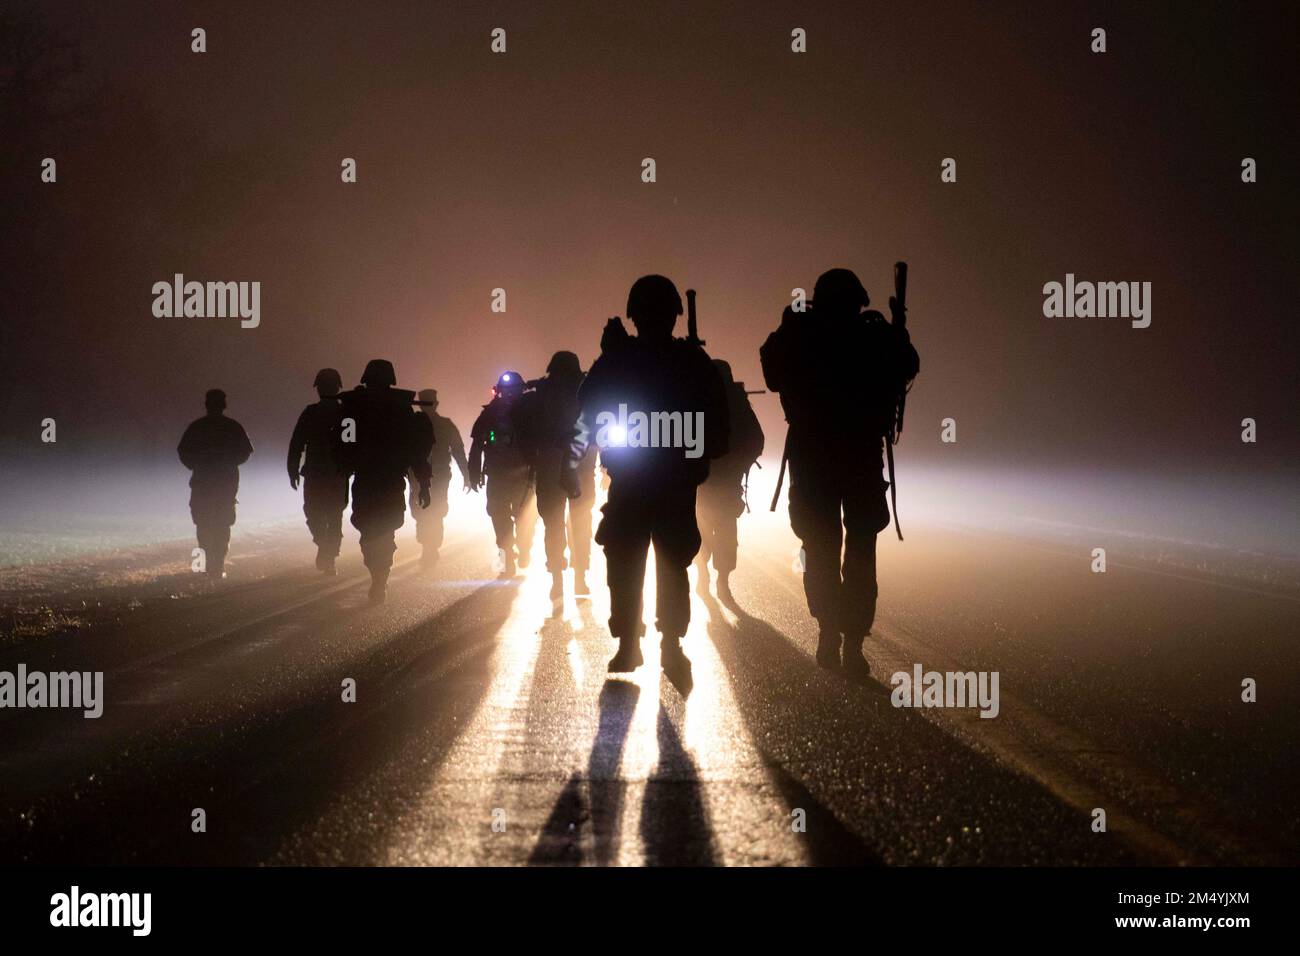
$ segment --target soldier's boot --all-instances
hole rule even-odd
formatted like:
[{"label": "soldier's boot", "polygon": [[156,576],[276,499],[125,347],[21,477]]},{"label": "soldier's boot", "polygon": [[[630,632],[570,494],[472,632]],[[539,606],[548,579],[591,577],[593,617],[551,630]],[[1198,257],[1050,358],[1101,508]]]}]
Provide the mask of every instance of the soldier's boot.
[{"label": "soldier's boot", "polygon": [[642,664],[644,660],[638,637],[621,637],[619,649],[613,658],[608,663],[607,670],[612,673],[621,673],[633,671]]},{"label": "soldier's boot", "polygon": [[389,571],[385,569],[383,570],[373,570],[369,592],[369,601],[373,606],[382,603],[386,597],[386,587],[389,575]]},{"label": "soldier's boot", "polygon": [[318,571],[324,572],[326,569],[326,561],[328,560],[322,547],[318,546],[318,550],[315,560],[315,566]]},{"label": "soldier's boot", "polygon": [[734,603],[734,598],[731,591],[729,583],[730,571],[721,571],[718,575],[716,586],[717,596],[720,602],[724,604]]},{"label": "soldier's boot", "polygon": [[513,548],[499,549],[499,553],[501,564],[501,570],[499,574],[499,578],[504,579],[512,579],[516,574],[516,566]]},{"label": "soldier's boot", "polygon": [[816,661],[819,666],[828,669],[839,669],[841,665],[840,655],[841,643],[841,636],[839,632],[824,628],[820,631],[816,656]]},{"label": "soldier's boot", "polygon": [[552,601],[562,600],[564,594],[563,583],[563,575],[561,571],[551,571],[552,582],[549,595]]},{"label": "soldier's boot", "polygon": [[332,556],[328,556],[322,559],[318,559],[318,567],[326,576],[337,576],[336,561],[336,557]]},{"label": "soldier's boot", "polygon": [[436,566],[439,560],[439,552],[438,548],[428,545],[423,546],[420,561],[421,567],[426,570],[430,570]]},{"label": "soldier's boot", "polygon": [[679,637],[664,635],[661,640],[661,666],[664,672],[671,678],[679,680],[685,678],[689,678],[691,671],[691,663],[682,650]]},{"label": "soldier's boot", "polygon": [[585,570],[574,569],[574,590],[575,596],[590,596],[590,591],[587,583]]},{"label": "soldier's boot", "polygon": [[842,667],[846,676],[857,678],[864,678],[870,675],[870,667],[862,652],[864,636],[851,637],[846,635],[843,642],[843,653]]},{"label": "soldier's boot", "polygon": [[696,593],[703,597],[708,597],[710,594],[710,582],[707,558],[704,560],[697,560],[695,563],[697,574],[696,589]]}]

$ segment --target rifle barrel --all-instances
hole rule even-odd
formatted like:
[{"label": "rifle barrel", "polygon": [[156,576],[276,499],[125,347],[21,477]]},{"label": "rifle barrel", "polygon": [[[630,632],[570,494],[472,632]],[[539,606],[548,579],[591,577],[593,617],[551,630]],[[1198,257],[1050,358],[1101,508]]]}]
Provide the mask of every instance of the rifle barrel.
[{"label": "rifle barrel", "polygon": [[705,344],[703,340],[699,338],[698,333],[696,303],[696,291],[689,288],[686,292],[688,307],[688,340],[694,344],[701,346]]}]

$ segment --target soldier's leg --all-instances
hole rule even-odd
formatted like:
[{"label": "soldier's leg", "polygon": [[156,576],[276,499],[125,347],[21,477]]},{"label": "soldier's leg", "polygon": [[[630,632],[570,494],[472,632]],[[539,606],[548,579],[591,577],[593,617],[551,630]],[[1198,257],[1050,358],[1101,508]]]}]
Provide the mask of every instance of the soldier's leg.
[{"label": "soldier's leg", "polygon": [[656,559],[656,626],[666,640],[678,640],[685,635],[690,619],[690,606],[688,568],[700,549],[701,539],[696,517],[696,486],[688,484],[666,488],[652,511],[654,518],[653,537]]},{"label": "soldier's leg", "polygon": [[538,509],[532,476],[526,472],[519,480],[518,488],[515,495],[514,518],[516,546],[519,556],[520,568],[528,566],[534,541],[536,524],[538,519]]},{"label": "soldier's leg", "polygon": [[514,518],[508,478],[504,476],[492,475],[487,478],[486,493],[486,506],[493,525],[497,547],[504,554],[508,571],[514,568]]},{"label": "soldier's leg", "polygon": [[303,477],[303,509],[307,525],[317,549],[316,568],[325,570],[325,562],[337,556],[337,532],[332,525],[341,520],[341,508],[336,512],[337,491],[334,486],[336,482],[332,476],[309,475]]},{"label": "soldier's leg", "polygon": [[841,497],[833,465],[813,459],[793,459],[789,462],[791,477],[790,494],[790,512],[792,528],[801,541],[804,559],[804,589],[810,613],[819,622],[819,641],[816,658],[822,667],[838,667],[840,663],[841,631],[841,548],[842,544]]},{"label": "soldier's leg", "polygon": [[444,478],[434,479],[431,485],[431,499],[429,507],[426,512],[428,516],[428,540],[421,543],[425,549],[432,549],[433,556],[437,557],[444,540],[446,516],[449,512],[449,492],[450,474]]},{"label": "soldier's leg", "polygon": [[327,507],[328,521],[326,539],[322,548],[331,565],[341,551],[343,514],[347,507],[349,494],[348,479],[346,475],[336,475],[328,478],[328,503]]},{"label": "soldier's leg", "polygon": [[320,504],[318,500],[319,494],[316,478],[311,475],[307,475],[302,478],[303,500],[303,511],[308,529],[314,544],[320,549],[322,535],[324,531],[324,525],[327,520],[322,514]]},{"label": "soldier's leg", "polygon": [[443,523],[448,510],[448,489],[449,477],[434,476],[430,484],[430,502],[427,508],[421,508],[418,499],[418,484],[411,483],[408,498],[408,505],[416,524],[416,538],[422,549],[421,563],[429,567],[436,563],[443,538]]},{"label": "soldier's leg", "polygon": [[843,584],[841,629],[845,636],[846,646],[852,641],[859,648],[864,637],[870,633],[875,618],[878,590],[876,572],[876,549],[878,533],[888,526],[890,517],[886,500],[886,482],[877,474],[869,474],[866,479],[846,489],[844,504],[845,547],[843,565]]},{"label": "soldier's leg", "polygon": [[372,601],[379,601],[383,598],[396,547],[395,532],[402,524],[405,516],[404,476],[358,476],[353,485],[353,523],[360,531],[360,543],[364,564],[370,572],[372,580],[370,595]]},{"label": "soldier's leg", "polygon": [[640,658],[636,643],[644,632],[642,612],[642,594],[647,556],[651,538],[649,510],[642,494],[616,483],[611,486],[609,498],[602,509],[603,517],[594,539],[605,551],[611,611],[609,622],[611,635],[620,640],[620,653],[615,659]]},{"label": "soldier's leg", "polygon": [[720,600],[728,603],[734,601],[730,588],[730,576],[737,566],[738,536],[738,521],[744,510],[743,490],[740,484],[727,486],[728,498],[720,503],[715,525],[712,560],[717,573],[717,593]]},{"label": "soldier's leg", "polygon": [[567,542],[566,525],[566,497],[558,483],[539,482],[536,489],[536,504],[543,526],[547,570],[553,574],[561,572],[566,568],[565,550]]},{"label": "soldier's leg", "polygon": [[841,499],[837,484],[829,479],[827,464],[811,461],[797,461],[793,459],[789,462],[790,474],[790,513],[792,529],[800,539],[804,555],[804,588],[810,612],[823,627],[839,631],[839,594],[841,587],[841,550],[842,544]]},{"label": "soldier's leg", "polygon": [[196,540],[199,548],[203,551],[205,572],[210,575],[220,576],[221,568],[218,563],[218,558],[225,559],[220,543],[219,531],[222,526],[218,523],[213,523],[201,515],[196,520]]},{"label": "soldier's leg", "polygon": [[713,533],[712,517],[707,496],[702,486],[697,497],[696,515],[697,527],[701,540],[701,545],[694,561],[697,573],[696,592],[706,596],[710,594],[709,585],[710,581],[708,563],[711,554]]},{"label": "soldier's leg", "polygon": [[741,487],[737,485],[727,485],[725,497],[720,496],[714,515],[712,558],[715,570],[724,577],[736,569],[737,562],[738,538],[738,520],[744,509]]},{"label": "soldier's leg", "polygon": [[584,469],[580,474],[580,484],[581,494],[568,502],[568,537],[570,554],[569,558],[575,573],[575,594],[586,595],[589,591],[585,577],[589,568],[592,539],[592,516],[595,499],[595,469]]},{"label": "soldier's leg", "polygon": [[[212,533],[213,540],[212,553],[215,560],[216,569],[218,573],[222,572],[228,553],[233,520],[229,523],[222,521],[214,525]],[[233,519],[233,505],[231,509]],[[212,562],[208,567],[212,569]]]}]

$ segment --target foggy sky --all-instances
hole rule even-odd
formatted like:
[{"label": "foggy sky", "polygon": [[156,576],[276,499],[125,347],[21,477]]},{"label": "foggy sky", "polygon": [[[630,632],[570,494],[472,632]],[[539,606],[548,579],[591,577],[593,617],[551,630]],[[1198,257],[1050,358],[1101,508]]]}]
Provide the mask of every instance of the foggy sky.
[{"label": "foggy sky", "polygon": [[[225,388],[263,463],[280,460],[317,368],[335,365],[351,387],[369,357],[392,358],[401,386],[434,388],[464,433],[501,370],[540,375],[551,352],[570,348],[591,364],[605,317],[621,313],[634,278],[657,271],[699,291],[701,335],[750,388],[762,388],[757,350],[791,296],[833,265],[854,268],[884,310],[895,259],[910,262],[910,327],[922,358],[899,458],[933,467],[1088,468],[1157,473],[1294,472],[1297,455],[1295,118],[1297,10],[1279,5],[879,4],[221,3],[44,3],[35,8],[49,29],[74,41],[84,67],[70,86],[84,113],[73,121],[12,123],[4,146],[3,449],[10,462],[38,463],[96,455],[131,461],[166,459],[209,387]],[[155,319],[150,286],[179,272],[189,279],[262,282],[261,327],[245,331],[235,319]],[[1123,319],[1044,319],[1042,286],[1069,273],[1086,280],[1152,282],[1152,327],[1136,331]],[[774,452],[784,435],[778,402],[771,394],[754,399]],[[40,419],[57,418],[58,448],[40,445]],[[58,158],[58,184],[39,183],[40,159]],[[1240,443],[1240,420],[1259,420],[1259,444]],[[938,442],[942,418],[958,419],[957,445]],[[1107,28],[1109,53],[1089,52],[1092,27]],[[359,183],[340,183],[341,158],[357,158]],[[807,29],[809,53],[790,53],[791,28]],[[489,32],[508,30],[508,54],[489,53]],[[1240,182],[1242,157],[1258,160],[1259,183]],[[207,29],[208,53],[190,53],[192,27]],[[942,158],[958,160],[958,183],[940,183]],[[507,289],[507,314],[489,311],[492,288]],[[640,182],[641,158],[656,159],[658,183]]]}]

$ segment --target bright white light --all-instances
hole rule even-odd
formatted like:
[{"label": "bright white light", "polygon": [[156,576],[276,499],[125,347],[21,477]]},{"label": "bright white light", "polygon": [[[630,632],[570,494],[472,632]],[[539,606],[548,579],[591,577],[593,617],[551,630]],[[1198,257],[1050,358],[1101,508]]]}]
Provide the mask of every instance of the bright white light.
[{"label": "bright white light", "polygon": [[626,428],[618,425],[613,425],[609,427],[608,438],[608,443],[613,446],[621,446],[626,443],[627,435]]}]

